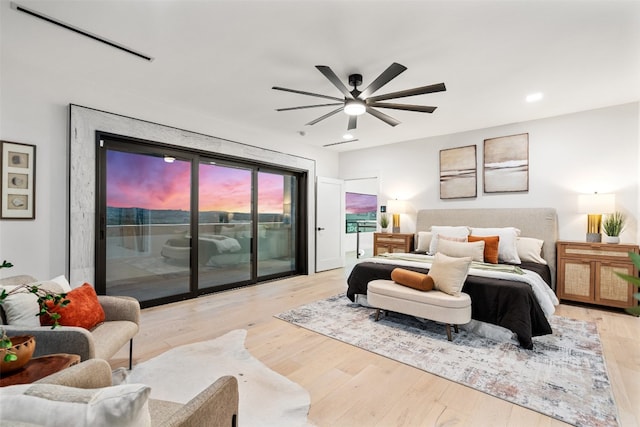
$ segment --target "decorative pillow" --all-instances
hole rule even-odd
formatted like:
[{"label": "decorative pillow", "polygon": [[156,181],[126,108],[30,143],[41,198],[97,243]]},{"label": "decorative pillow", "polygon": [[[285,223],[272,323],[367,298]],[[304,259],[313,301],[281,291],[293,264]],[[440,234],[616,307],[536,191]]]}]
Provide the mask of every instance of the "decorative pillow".
[{"label": "decorative pillow", "polygon": [[[96,292],[90,284],[86,283],[81,286],[67,293],[66,299],[70,301],[66,307],[54,306],[52,302],[46,302],[51,312],[60,314],[59,324],[65,326],[78,326],[89,330],[105,320],[105,314],[103,309],[98,300]],[[53,325],[53,319],[46,315],[40,316],[40,325]]]},{"label": "decorative pillow", "polygon": [[469,242],[485,241],[484,252],[484,262],[488,263],[497,264],[499,259],[499,236],[488,236],[484,237],[471,235],[467,237]]},{"label": "decorative pillow", "polygon": [[542,257],[542,248],[545,241],[538,239],[534,238],[522,237],[518,237],[516,241],[517,251],[519,256],[522,261],[534,262],[547,265],[547,261]]},{"label": "decorative pillow", "polygon": [[150,387],[142,384],[128,384],[95,389],[85,389],[49,384],[26,384],[0,388],[0,412],[4,421],[11,425],[21,423],[30,423],[34,425],[60,427],[74,426],[101,427],[116,427],[151,426],[148,402]]},{"label": "decorative pillow", "polygon": [[469,228],[465,226],[432,226],[431,228],[432,238],[429,249],[429,253],[435,253],[437,245],[439,235],[445,235],[449,237],[466,238],[469,234]]},{"label": "decorative pillow", "polygon": [[398,284],[422,291],[428,291],[432,290],[434,286],[434,282],[433,278],[426,274],[420,273],[418,272],[400,268],[395,268],[391,273],[391,279]]},{"label": "decorative pillow", "polygon": [[436,253],[429,274],[433,278],[436,289],[454,296],[459,296],[467,276],[470,265],[472,261],[471,257],[458,258],[450,257],[441,253]]},{"label": "decorative pillow", "polygon": [[472,226],[470,235],[486,237],[491,236],[499,236],[498,255],[499,261],[502,262],[514,264],[520,264],[521,262],[517,252],[516,239],[520,234],[520,230],[514,227],[494,228],[473,228]]},{"label": "decorative pillow", "polygon": [[[25,289],[10,295],[5,300],[2,306],[5,313],[6,319],[8,325],[32,327],[40,327],[40,320],[37,315],[40,311],[36,295]],[[51,281],[30,282],[29,285],[38,285],[43,289],[51,292],[60,293],[62,290],[58,283]],[[18,286],[4,286],[3,288],[8,292],[16,288]]]},{"label": "decorative pillow", "polygon": [[69,282],[68,281],[64,275],[60,275],[56,277],[49,280],[52,282],[54,282],[58,284],[62,288],[61,292],[66,293],[71,291],[72,289]]},{"label": "decorative pillow", "polygon": [[444,236],[440,236],[436,250],[437,253],[441,253],[451,257],[471,257],[473,261],[483,262],[484,260],[485,241],[467,242],[452,241],[444,238]]},{"label": "decorative pillow", "polygon": [[416,245],[416,251],[427,252],[429,251],[430,244],[432,239],[432,232],[427,232],[421,231],[417,233],[416,240],[417,244]]}]

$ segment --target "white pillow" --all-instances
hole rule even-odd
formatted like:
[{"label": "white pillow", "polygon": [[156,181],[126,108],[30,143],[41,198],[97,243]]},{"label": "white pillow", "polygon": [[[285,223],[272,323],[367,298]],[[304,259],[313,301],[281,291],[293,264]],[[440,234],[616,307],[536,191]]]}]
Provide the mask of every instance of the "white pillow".
[{"label": "white pillow", "polygon": [[432,238],[432,233],[430,232],[421,231],[417,233],[417,236],[416,251],[428,252]]},{"label": "white pillow", "polygon": [[436,253],[432,264],[428,274],[433,278],[435,288],[441,291],[454,296],[459,296],[467,276],[470,265],[472,261],[471,257],[458,258],[450,257],[441,253]]},{"label": "white pillow", "polygon": [[148,407],[148,398],[151,388],[142,384],[128,384],[95,389],[84,389],[51,384],[26,384],[0,388],[0,411],[4,423],[20,422],[52,427],[82,427],[131,427],[150,426],[151,422]]},{"label": "white pillow", "polygon": [[[40,327],[40,317],[37,316],[40,310],[37,300],[37,296],[26,289],[23,289],[16,293],[9,295],[4,301],[2,307],[4,311],[8,325],[35,327]],[[49,281],[30,282],[29,285],[38,285],[43,289],[51,292],[58,293],[62,292],[62,288],[57,282]],[[16,288],[18,286],[5,286],[4,289],[8,292]]]},{"label": "white pillow", "polygon": [[442,234],[449,237],[462,238],[466,238],[469,234],[469,228],[465,226],[432,226],[431,228],[432,238],[430,243],[429,252],[431,254],[435,253],[438,241],[438,235]]},{"label": "white pillow", "polygon": [[61,292],[66,293],[70,292],[72,289],[69,282],[68,281],[64,275],[60,275],[56,277],[49,280],[58,284],[59,284],[62,290]]},{"label": "white pillow", "polygon": [[484,262],[484,251],[485,243],[484,241],[470,242],[460,242],[444,239],[444,235],[438,241],[436,252],[452,257],[471,257],[473,261]]},{"label": "white pillow", "polygon": [[499,261],[502,262],[514,264],[520,264],[521,262],[520,257],[519,259],[516,243],[516,239],[520,234],[520,230],[514,227],[492,228],[476,228],[472,227],[470,234],[476,236],[499,236],[498,255]]},{"label": "white pillow", "polygon": [[518,255],[522,261],[534,262],[546,265],[547,261],[541,256],[542,252],[542,247],[545,241],[538,239],[534,238],[522,237],[517,237],[516,243]]}]

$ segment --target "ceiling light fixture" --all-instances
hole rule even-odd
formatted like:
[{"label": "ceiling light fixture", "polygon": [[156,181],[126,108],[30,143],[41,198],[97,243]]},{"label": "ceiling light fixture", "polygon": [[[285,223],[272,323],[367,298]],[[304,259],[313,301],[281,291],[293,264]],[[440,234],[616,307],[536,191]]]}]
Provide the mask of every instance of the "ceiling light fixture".
[{"label": "ceiling light fixture", "polygon": [[366,107],[364,101],[357,99],[349,100],[345,101],[344,111],[347,115],[354,116],[363,115],[366,111]]},{"label": "ceiling light fixture", "polygon": [[533,93],[526,96],[526,101],[532,103],[530,102],[535,102],[540,100],[543,98],[543,94],[540,92],[536,92],[538,93]]},{"label": "ceiling light fixture", "polygon": [[353,138],[353,135],[349,133],[345,133],[342,137],[344,140],[348,140]]},{"label": "ceiling light fixture", "polygon": [[164,155],[164,161],[167,163],[173,163],[176,159],[175,157],[166,155],[165,157]]}]

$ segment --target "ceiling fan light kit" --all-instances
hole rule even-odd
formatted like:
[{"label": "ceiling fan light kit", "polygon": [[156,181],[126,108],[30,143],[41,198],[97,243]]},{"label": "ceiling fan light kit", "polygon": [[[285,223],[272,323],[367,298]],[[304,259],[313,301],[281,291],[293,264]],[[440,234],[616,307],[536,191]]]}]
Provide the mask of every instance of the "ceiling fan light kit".
[{"label": "ceiling fan light kit", "polygon": [[371,95],[407,69],[401,64],[393,63],[366,88],[362,91],[358,90],[358,86],[362,84],[362,74],[351,74],[348,78],[349,85],[354,87],[350,92],[329,66],[315,66],[342,94],[343,98],[274,86],[272,89],[332,100],[337,102],[276,109],[279,111],[285,111],[332,106],[339,107],[326,114],[305,124],[313,125],[342,111],[349,116],[348,130],[356,129],[358,116],[366,112],[391,126],[397,126],[400,122],[376,109],[381,108],[427,113],[433,113],[437,107],[416,105],[378,102],[386,100],[438,92],[447,90],[444,83],[440,83],[376,96]]}]

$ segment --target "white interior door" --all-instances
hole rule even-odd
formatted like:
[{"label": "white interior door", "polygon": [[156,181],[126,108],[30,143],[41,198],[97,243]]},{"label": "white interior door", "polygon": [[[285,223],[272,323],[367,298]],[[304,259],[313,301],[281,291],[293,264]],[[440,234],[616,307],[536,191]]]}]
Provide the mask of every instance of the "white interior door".
[{"label": "white interior door", "polygon": [[316,272],[339,268],[345,266],[345,257],[343,240],[345,223],[345,198],[344,181],[330,178],[318,177],[316,183]]}]

